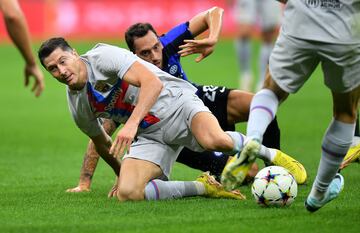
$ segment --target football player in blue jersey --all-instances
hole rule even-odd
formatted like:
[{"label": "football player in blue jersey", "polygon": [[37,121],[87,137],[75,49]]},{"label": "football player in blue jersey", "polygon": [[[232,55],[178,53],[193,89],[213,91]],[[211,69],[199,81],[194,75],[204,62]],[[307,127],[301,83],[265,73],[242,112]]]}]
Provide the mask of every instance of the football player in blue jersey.
[{"label": "football player in blue jersey", "polygon": [[[176,77],[186,80],[188,79],[180,63],[180,58],[195,53],[200,54],[196,59],[197,63],[212,53],[219,38],[222,22],[223,9],[218,7],[214,7],[206,11],[202,12],[194,17],[189,21],[176,26],[165,34],[159,37],[153,27],[148,23],[138,23],[131,26],[126,32],[125,37],[129,49],[141,58],[155,65],[165,71]],[[216,117],[224,130],[235,130],[235,123],[246,121],[248,117],[250,104],[253,94],[248,92],[230,89],[223,87],[198,85],[193,83],[198,89],[197,94]],[[204,171],[208,171],[216,177],[219,177],[223,169],[229,158],[229,156],[222,153],[216,153],[207,151],[200,153],[184,148],[176,160],[190,167]],[[80,180],[78,186],[67,190],[69,192],[79,192],[90,190],[91,179],[94,172],[99,157],[92,143],[90,142],[86,153],[81,171]],[[282,153],[278,153],[269,158],[262,158],[267,162],[276,164],[282,166],[286,166],[295,173],[298,183],[304,183],[306,179],[306,173],[304,168],[297,161]],[[280,149],[280,132],[276,119],[269,125],[263,144],[268,147]],[[104,128],[109,135],[112,135],[118,125],[114,122],[110,120],[104,120]],[[197,40],[193,38],[209,29],[209,37]],[[249,175],[256,175],[257,168],[249,171]]]}]

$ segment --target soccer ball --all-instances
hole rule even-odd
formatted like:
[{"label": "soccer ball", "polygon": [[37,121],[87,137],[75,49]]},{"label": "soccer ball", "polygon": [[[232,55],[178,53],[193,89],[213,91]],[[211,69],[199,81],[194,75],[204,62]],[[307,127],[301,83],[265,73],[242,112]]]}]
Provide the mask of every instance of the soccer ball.
[{"label": "soccer ball", "polygon": [[264,168],[258,172],[254,179],[254,181],[251,190],[254,197],[257,203],[262,206],[277,206],[275,207],[289,206],[293,202],[297,195],[297,185],[296,181],[293,176],[289,173],[287,169],[277,166],[270,166]]}]

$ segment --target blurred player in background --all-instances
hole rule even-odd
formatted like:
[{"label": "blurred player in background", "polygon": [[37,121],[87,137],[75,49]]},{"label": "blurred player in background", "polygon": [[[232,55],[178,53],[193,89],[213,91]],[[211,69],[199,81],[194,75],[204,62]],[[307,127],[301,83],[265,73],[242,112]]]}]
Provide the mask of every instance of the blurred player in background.
[{"label": "blurred player in background", "polygon": [[30,82],[29,80],[31,76],[35,78],[35,82],[33,85],[32,90],[35,94],[35,96],[39,96],[42,92],[44,88],[44,79],[43,74],[37,64],[34,56],[32,52],[30,37],[28,29],[24,15],[17,0],[0,0],[0,7],[5,22],[6,28],[11,39],[18,49],[26,62],[24,71],[25,77],[25,86],[28,86]]},{"label": "blurred player in background", "polygon": [[331,90],[333,105],[333,117],[323,138],[321,149],[321,158],[316,177],[310,193],[305,202],[305,206],[308,211],[313,212],[319,209],[339,195],[344,185],[344,178],[337,172],[353,140],[354,131],[360,93],[360,0],[341,1],[337,0],[317,0],[313,1],[303,0],[284,0],[281,2],[287,2],[284,14],[284,19],[280,33],[270,58],[269,67],[266,78],[264,88],[256,94],[252,101],[247,130],[248,139],[240,156],[228,163],[223,172],[222,180],[227,181],[234,179],[233,170],[240,171],[250,166],[259,150],[259,146],[262,140],[263,133],[275,115],[279,104],[287,98],[289,94],[297,92],[312,74],[316,67],[320,64],[323,72],[325,85]]},{"label": "blurred player in background", "polygon": [[236,45],[236,50],[238,62],[240,68],[239,81],[240,88],[244,90],[251,91],[253,90],[254,75],[252,71],[251,62],[254,55],[254,51],[252,51],[252,44],[251,42],[255,35],[255,31],[260,27],[260,37],[261,45],[258,63],[257,65],[259,72],[259,77],[256,86],[256,90],[260,90],[264,81],[266,69],[273,46],[275,40],[278,34],[278,28],[280,24],[281,16],[282,12],[281,8],[281,4],[273,0],[235,0],[234,7],[235,12],[234,13],[238,24],[237,27],[238,33],[235,45]]},{"label": "blurred player in background", "polygon": [[[187,76],[180,63],[180,56],[184,56],[195,53],[200,54],[196,61],[199,62],[213,52],[220,34],[223,11],[221,8],[214,7],[195,16],[189,21],[175,27],[165,34],[159,37],[153,27],[147,23],[139,23],[131,26],[127,31],[125,36],[129,49],[139,57],[155,65],[170,74],[181,79],[188,80]],[[193,84],[198,89],[197,94],[218,120],[223,130],[235,130],[235,123],[246,121],[248,117],[249,105],[253,94],[247,92],[214,86],[206,86]],[[177,161],[193,168],[205,171],[209,171],[218,178],[229,158],[229,156],[220,152],[205,151],[200,153],[184,148],[178,157]],[[99,156],[96,151],[92,143],[90,141],[81,170],[80,180],[78,186],[67,191],[72,192],[78,192],[90,190],[91,178],[94,173]],[[288,169],[296,173],[301,173],[296,175],[298,183],[303,183],[306,178],[306,174],[302,166],[294,160],[277,150],[271,150],[272,154],[271,158],[262,158],[269,163],[274,163],[278,165],[286,165]],[[265,136],[264,145],[268,147],[280,149],[280,133],[275,119],[269,127]],[[105,120],[104,125],[104,129],[111,136],[118,126],[112,120]],[[199,40],[192,40],[198,35],[209,29],[209,37]]]}]

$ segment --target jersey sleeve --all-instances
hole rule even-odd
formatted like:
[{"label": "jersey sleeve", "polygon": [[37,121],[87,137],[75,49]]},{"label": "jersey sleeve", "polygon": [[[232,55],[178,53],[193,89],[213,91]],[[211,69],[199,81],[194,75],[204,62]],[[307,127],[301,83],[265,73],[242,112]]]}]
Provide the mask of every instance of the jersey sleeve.
[{"label": "jersey sleeve", "polygon": [[177,25],[165,34],[160,37],[160,40],[164,47],[172,47],[177,53],[179,50],[179,46],[182,45],[184,40],[187,39],[194,39],[193,35],[192,34],[189,29],[189,22],[188,22]]},{"label": "jersey sleeve", "polygon": [[134,54],[127,50],[119,47],[110,45],[102,44],[98,44],[92,51],[92,56],[90,56],[92,61],[94,65],[95,71],[95,76],[99,76],[96,73],[99,72],[101,73],[100,77],[107,77],[111,79],[115,79],[118,78],[122,79],[124,75],[135,61],[138,59]]}]

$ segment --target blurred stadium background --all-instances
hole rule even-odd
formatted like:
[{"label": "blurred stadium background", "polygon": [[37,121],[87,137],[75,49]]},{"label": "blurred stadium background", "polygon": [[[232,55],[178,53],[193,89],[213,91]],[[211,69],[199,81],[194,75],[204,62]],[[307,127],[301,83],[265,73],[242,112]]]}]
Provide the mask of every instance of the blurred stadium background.
[{"label": "blurred stadium background", "polygon": [[[152,23],[158,30],[160,34],[178,23],[188,20],[194,15],[211,7],[216,5],[225,9],[224,21],[222,34],[225,36],[231,36],[235,34],[236,29],[231,6],[227,0],[20,0],[21,5],[27,19],[33,38],[42,39],[50,36],[59,35],[65,36],[68,38],[87,39],[92,38],[102,39],[107,38],[117,38],[122,37],[125,30],[131,24],[141,21],[147,21]],[[3,23],[0,26],[0,34],[1,38],[6,37],[6,33]]]}]

